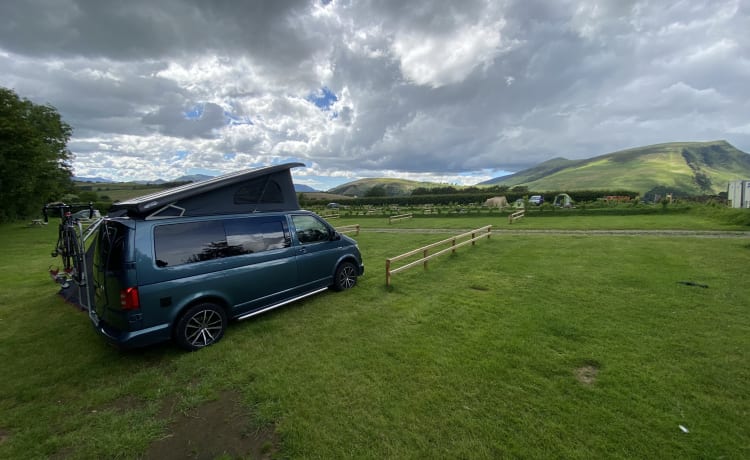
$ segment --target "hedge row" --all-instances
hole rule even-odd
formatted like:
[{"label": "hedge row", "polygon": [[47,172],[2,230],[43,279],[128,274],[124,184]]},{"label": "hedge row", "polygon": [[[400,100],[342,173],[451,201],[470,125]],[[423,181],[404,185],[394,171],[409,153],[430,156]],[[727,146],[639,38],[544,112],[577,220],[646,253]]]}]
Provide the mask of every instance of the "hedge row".
[{"label": "hedge row", "polygon": [[[487,199],[498,195],[495,193],[485,193],[429,195],[382,197],[366,197],[354,198],[346,200],[346,204],[355,206],[368,205],[382,206],[397,205],[405,206],[430,204],[435,205],[467,205],[473,203],[484,203]],[[596,191],[581,191],[567,192],[575,202],[590,202],[608,196],[627,196],[633,199],[640,195],[636,192],[621,190],[598,190]],[[555,197],[562,192],[531,192],[521,193],[509,191],[503,194],[510,204],[518,199],[525,199],[532,195],[543,195],[545,202],[553,202]],[[319,204],[326,200],[313,200],[306,198],[303,193],[300,205],[305,206]]]}]

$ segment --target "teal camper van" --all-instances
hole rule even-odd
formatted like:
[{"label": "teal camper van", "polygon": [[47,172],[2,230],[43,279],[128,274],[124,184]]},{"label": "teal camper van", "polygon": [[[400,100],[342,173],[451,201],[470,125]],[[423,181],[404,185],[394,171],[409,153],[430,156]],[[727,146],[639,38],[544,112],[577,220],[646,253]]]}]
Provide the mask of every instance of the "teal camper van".
[{"label": "teal camper van", "polygon": [[294,189],[290,169],[304,164],[288,163],[280,165],[238,172],[117,203],[99,225],[92,245],[90,317],[96,330],[111,343],[123,348],[139,347],[170,340],[188,350],[196,350],[215,343],[221,339],[230,320],[245,319],[329,289],[344,290],[353,287],[365,270],[356,241],[339,233],[315,213],[300,209]]}]

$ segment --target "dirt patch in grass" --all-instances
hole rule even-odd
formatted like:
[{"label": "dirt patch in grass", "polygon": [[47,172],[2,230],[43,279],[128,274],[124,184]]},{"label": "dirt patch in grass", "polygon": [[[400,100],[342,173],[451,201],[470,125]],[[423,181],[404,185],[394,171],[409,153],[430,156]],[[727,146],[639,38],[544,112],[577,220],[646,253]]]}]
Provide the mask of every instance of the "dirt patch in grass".
[{"label": "dirt patch in grass", "polygon": [[589,363],[575,369],[575,375],[577,380],[581,383],[585,385],[592,385],[595,383],[599,370],[599,366],[595,364]]},{"label": "dirt patch in grass", "polygon": [[4,443],[10,436],[10,433],[7,431],[1,428],[0,429],[0,444]]},{"label": "dirt patch in grass", "polygon": [[[240,403],[240,397],[234,392],[224,391],[217,400],[207,402],[185,413],[176,413],[167,435],[151,444],[143,459],[214,459],[219,457],[265,459],[275,458],[279,450],[280,442],[273,427],[257,427],[252,423],[246,410]],[[162,410],[161,415],[168,417],[175,412],[176,400],[168,400]]]},{"label": "dirt patch in grass", "polygon": [[469,288],[476,291],[489,291],[490,289],[490,288],[486,286],[473,284],[474,285],[470,285]]}]

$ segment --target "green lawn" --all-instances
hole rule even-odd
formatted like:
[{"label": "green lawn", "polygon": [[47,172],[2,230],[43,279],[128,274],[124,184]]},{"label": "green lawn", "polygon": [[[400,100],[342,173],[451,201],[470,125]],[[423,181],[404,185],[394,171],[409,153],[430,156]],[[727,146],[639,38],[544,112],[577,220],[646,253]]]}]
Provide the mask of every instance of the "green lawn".
[{"label": "green lawn", "polygon": [[[385,288],[384,259],[444,237],[427,234],[368,233],[367,228],[388,226],[368,219],[359,240],[368,271],[355,289],[341,293],[328,292],[244,322],[232,324],[221,343],[195,353],[184,353],[168,345],[124,354],[109,347],[92,331],[85,314],[62,302],[46,274],[55,228],[27,228],[20,225],[0,225],[5,256],[0,263],[0,357],[4,372],[0,384],[0,458],[132,458],[142,456],[152,442],[169,434],[171,420],[230,389],[241,395],[240,410],[249,415],[248,433],[272,425],[281,440],[278,456],[286,458],[747,458],[750,454],[750,388],[750,272],[750,241],[746,238],[717,239],[620,236],[497,235],[432,262],[428,271],[417,268],[393,276],[393,288]],[[404,221],[397,226],[475,228],[492,221],[441,218]],[[512,228],[602,228],[603,222],[564,223],[556,218],[528,219]],[[650,221],[648,216],[635,216],[630,228],[673,228],[677,221]],[[726,228],[697,220],[692,229]],[[164,417],[163,407],[174,402],[177,413]],[[693,281],[710,287],[687,286],[679,281]]]},{"label": "green lawn", "polygon": [[471,229],[491,224],[497,230],[551,229],[570,230],[633,230],[637,229],[650,230],[694,230],[717,231],[749,231],[750,227],[718,220],[712,216],[700,213],[679,213],[632,215],[567,215],[559,210],[556,214],[548,213],[541,215],[537,212],[510,224],[507,215],[498,213],[463,216],[426,216],[415,214],[413,218],[389,223],[387,217],[379,216],[345,216],[329,220],[334,226],[340,226],[358,223],[364,228],[399,228],[418,229],[422,228]]}]

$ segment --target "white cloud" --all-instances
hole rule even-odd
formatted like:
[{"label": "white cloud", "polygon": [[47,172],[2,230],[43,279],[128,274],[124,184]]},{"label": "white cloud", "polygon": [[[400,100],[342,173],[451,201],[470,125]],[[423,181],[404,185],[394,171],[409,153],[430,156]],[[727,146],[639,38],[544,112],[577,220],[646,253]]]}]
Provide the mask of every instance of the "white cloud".
[{"label": "white cloud", "polygon": [[476,69],[491,65],[496,55],[509,47],[503,47],[501,33],[504,23],[503,19],[492,23],[482,23],[464,26],[446,35],[427,34],[417,31],[406,31],[397,33],[393,45],[393,52],[399,60],[403,74],[409,80],[421,85],[428,85],[435,88],[449,84],[459,83]]},{"label": "white cloud", "polygon": [[[750,69],[750,12],[739,0],[686,0],[676,3],[610,0],[502,0],[384,2],[337,0],[327,3],[298,0],[235,3],[171,0],[89,5],[81,0],[65,2],[0,2],[0,85],[14,89],[20,96],[55,106],[74,129],[71,145],[76,173],[122,179],[171,179],[194,170],[228,171],[283,161],[302,161],[309,166],[294,173],[311,184],[381,175],[467,184],[500,170],[519,170],[553,157],[581,158],[654,142],[725,139],[749,151]],[[322,109],[309,99],[326,87],[337,99]]]}]

